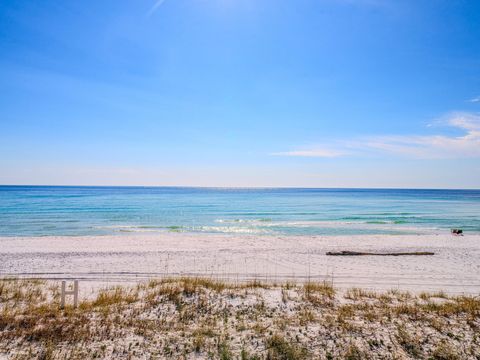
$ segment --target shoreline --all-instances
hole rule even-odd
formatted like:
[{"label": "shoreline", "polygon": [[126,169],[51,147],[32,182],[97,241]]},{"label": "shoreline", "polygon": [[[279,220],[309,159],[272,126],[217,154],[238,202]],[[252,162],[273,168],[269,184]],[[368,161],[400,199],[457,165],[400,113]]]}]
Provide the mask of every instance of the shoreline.
[{"label": "shoreline", "polygon": [[[197,276],[220,280],[246,281],[257,280],[272,282],[292,281],[297,282],[329,280],[338,288],[360,287],[373,290],[388,290],[394,288],[416,292],[423,291],[443,291],[454,294],[480,294],[480,234],[468,234],[459,238],[447,234],[425,235],[286,236],[181,233],[170,233],[127,234],[94,236],[0,237],[0,277],[35,277],[55,279],[77,278],[96,287],[97,284],[132,283],[153,278],[177,276]],[[413,257],[378,257],[374,256],[350,257],[327,257],[326,252],[344,250],[367,251],[434,251],[435,255],[420,259]]]}]

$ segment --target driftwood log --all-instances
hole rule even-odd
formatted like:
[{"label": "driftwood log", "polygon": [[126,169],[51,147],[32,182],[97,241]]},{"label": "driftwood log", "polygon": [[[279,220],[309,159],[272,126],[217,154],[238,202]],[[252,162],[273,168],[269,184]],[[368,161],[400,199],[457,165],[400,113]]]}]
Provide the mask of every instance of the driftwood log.
[{"label": "driftwood log", "polygon": [[418,256],[430,255],[434,255],[434,253],[432,252],[406,252],[384,253],[362,252],[352,251],[342,251],[338,252],[327,252],[326,255],[335,256],[362,256],[366,255],[383,256],[409,256],[413,255]]}]

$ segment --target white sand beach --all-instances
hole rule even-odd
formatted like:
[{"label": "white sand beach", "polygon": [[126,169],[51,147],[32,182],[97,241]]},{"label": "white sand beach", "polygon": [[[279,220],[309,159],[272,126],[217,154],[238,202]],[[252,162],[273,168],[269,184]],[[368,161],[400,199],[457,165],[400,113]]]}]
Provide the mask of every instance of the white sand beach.
[{"label": "white sand beach", "polygon": [[[453,236],[449,234],[423,235],[311,236],[260,236],[164,232],[166,233],[126,234],[111,236],[45,237],[0,237],[0,276],[6,277],[77,278],[88,284],[107,285],[168,276],[194,275],[237,281],[256,279],[264,281],[283,281],[330,280],[338,288],[359,287],[380,290],[396,288],[413,291],[444,291],[454,294],[480,294],[480,235]],[[343,250],[380,252],[427,251],[435,252],[434,256],[326,256],[326,252]]]}]

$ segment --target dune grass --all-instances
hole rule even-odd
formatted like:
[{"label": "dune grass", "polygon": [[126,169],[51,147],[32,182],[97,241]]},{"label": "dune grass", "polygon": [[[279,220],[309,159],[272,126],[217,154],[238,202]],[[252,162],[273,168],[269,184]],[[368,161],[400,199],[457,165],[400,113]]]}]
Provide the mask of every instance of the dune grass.
[{"label": "dune grass", "polygon": [[38,358],[47,359],[133,358],[230,359],[338,359],[393,358],[470,359],[480,352],[480,298],[472,296],[449,296],[443,293],[417,295],[396,290],[378,293],[356,288],[340,293],[328,282],[308,282],[304,284],[271,284],[256,282],[238,284],[203,278],[183,277],[151,280],[132,287],[115,286],[98,291],[94,297],[82,300],[76,310],[70,306],[59,309],[58,283],[35,280],[0,280],[0,353],[8,354],[9,358],[24,359]]}]

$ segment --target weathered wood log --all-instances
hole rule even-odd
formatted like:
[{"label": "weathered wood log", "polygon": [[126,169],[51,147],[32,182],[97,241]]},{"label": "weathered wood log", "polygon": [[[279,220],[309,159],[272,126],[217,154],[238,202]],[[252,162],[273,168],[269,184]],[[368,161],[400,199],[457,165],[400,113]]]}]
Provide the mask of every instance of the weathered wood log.
[{"label": "weathered wood log", "polygon": [[385,253],[368,252],[346,251],[341,251],[339,252],[327,252],[326,255],[333,256],[363,256],[367,255],[382,256],[410,256],[412,255],[417,256],[434,255],[434,253],[432,252],[407,252]]}]

